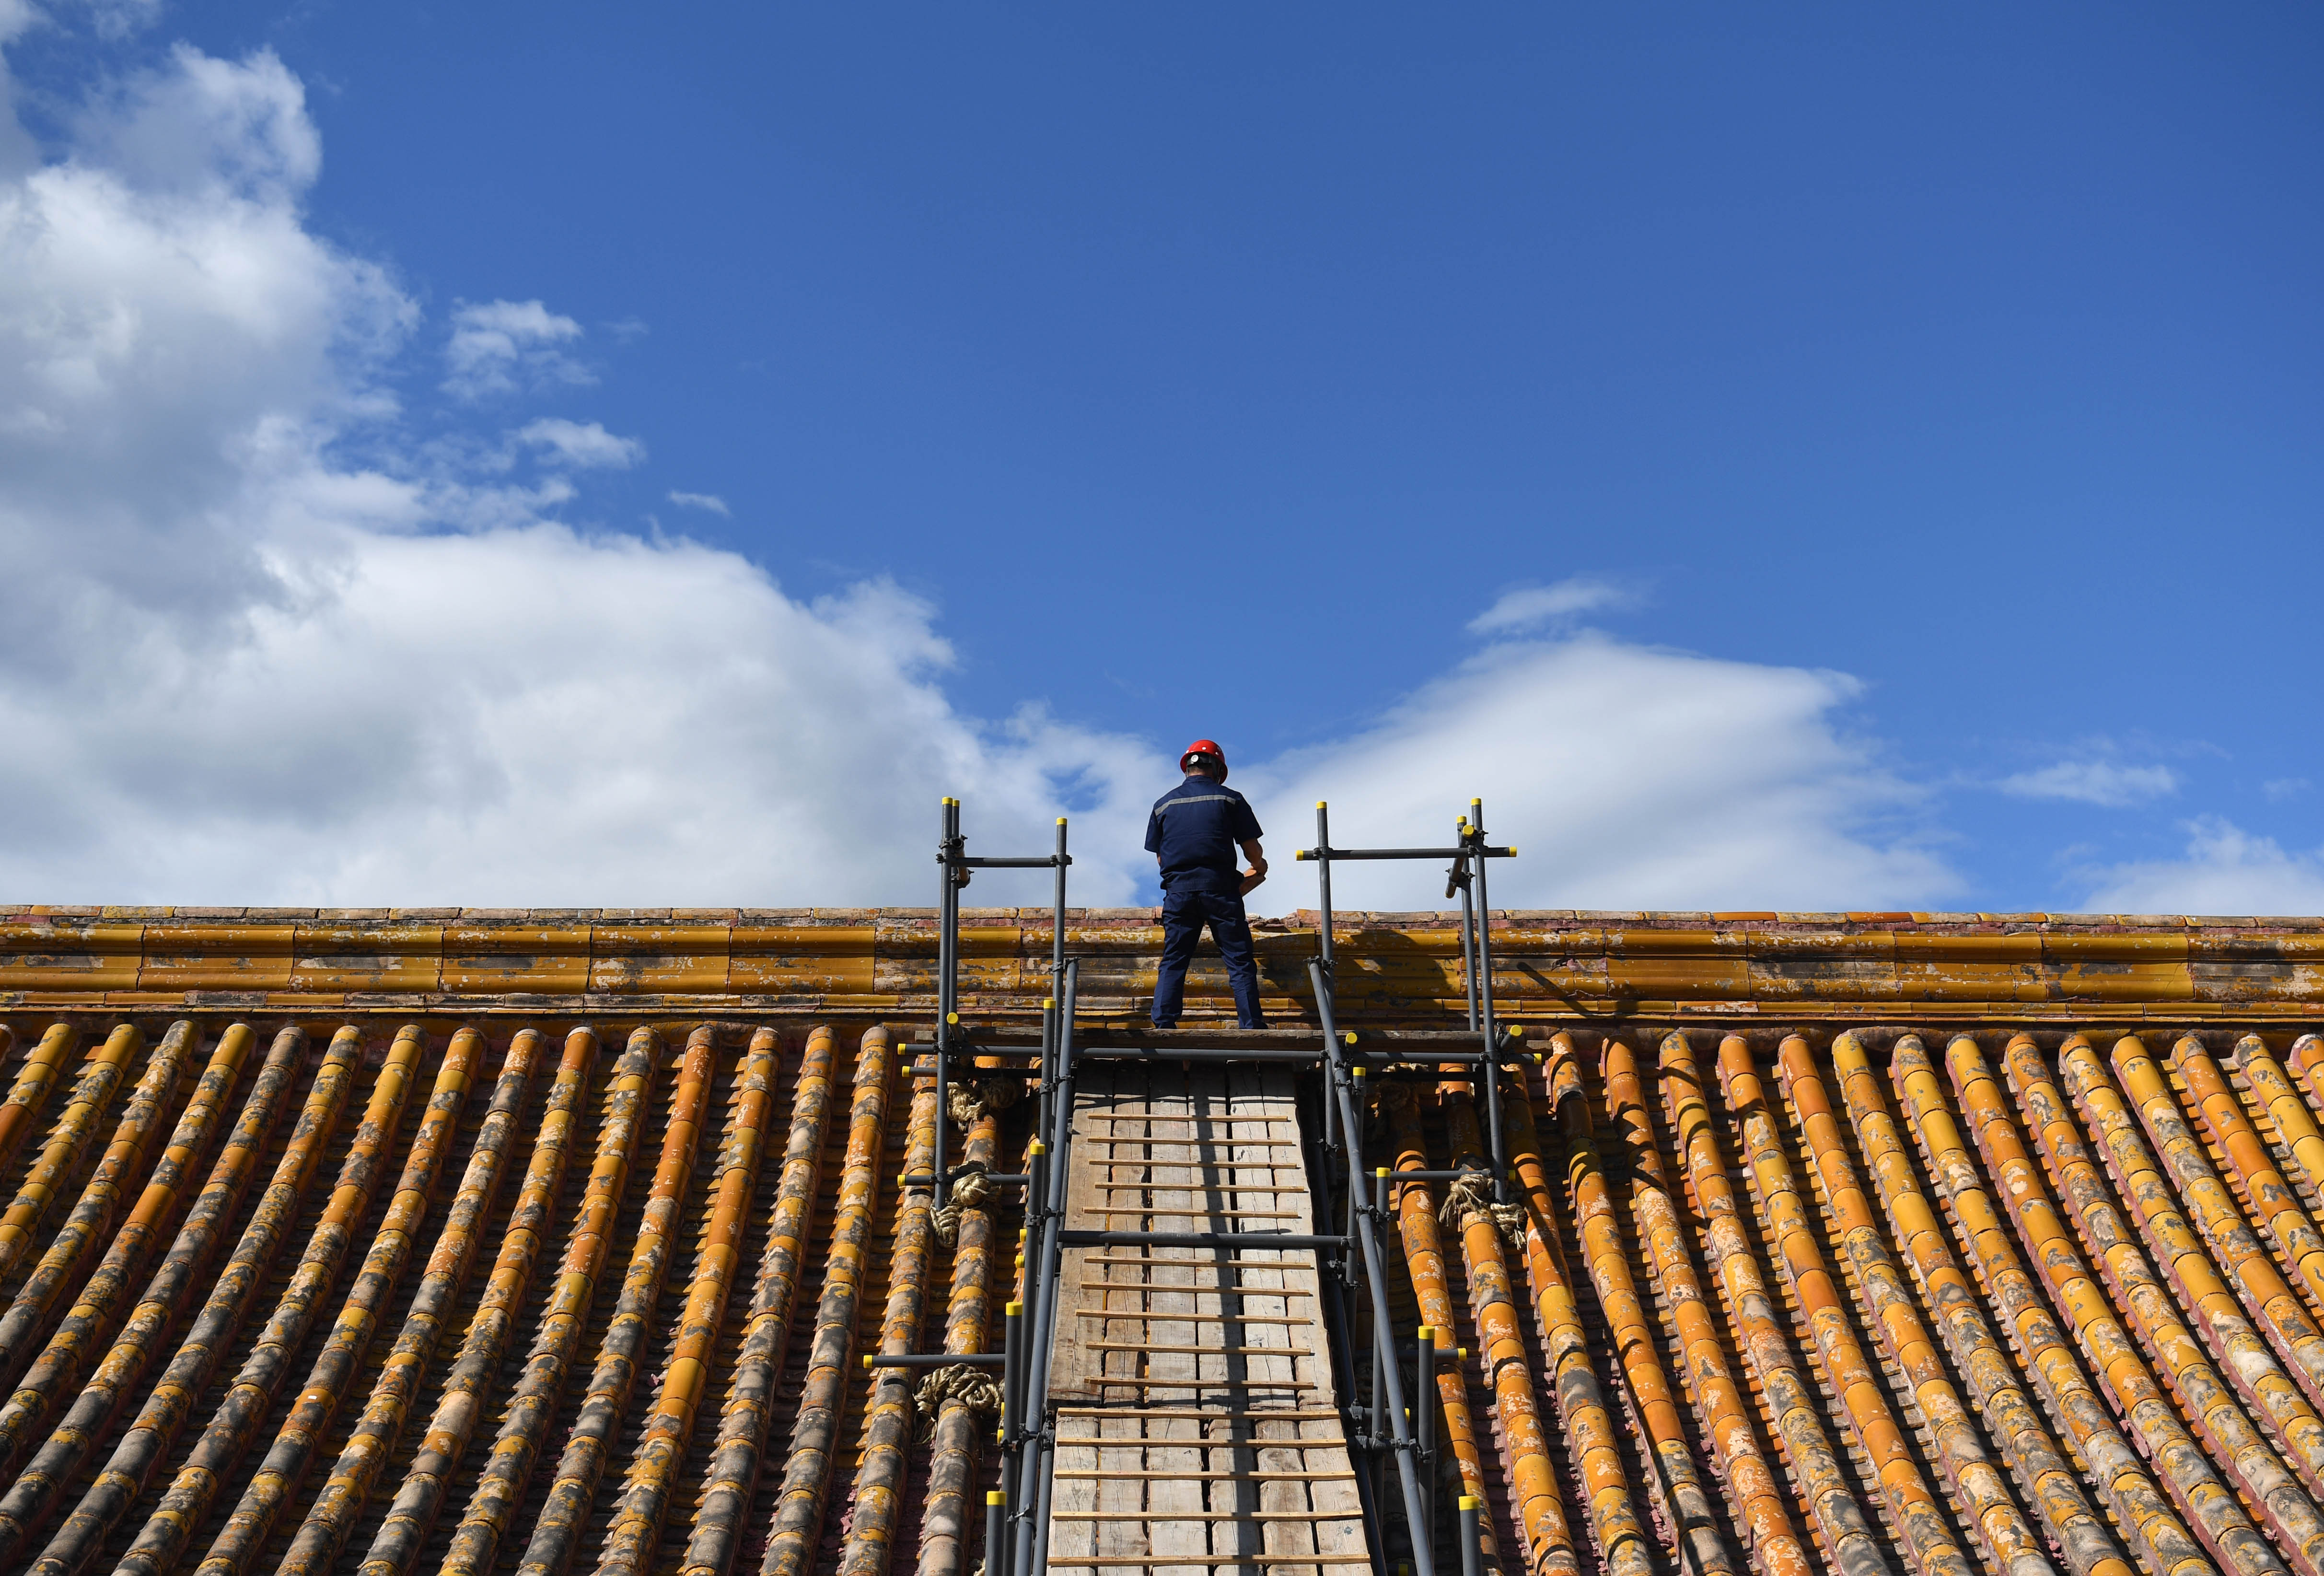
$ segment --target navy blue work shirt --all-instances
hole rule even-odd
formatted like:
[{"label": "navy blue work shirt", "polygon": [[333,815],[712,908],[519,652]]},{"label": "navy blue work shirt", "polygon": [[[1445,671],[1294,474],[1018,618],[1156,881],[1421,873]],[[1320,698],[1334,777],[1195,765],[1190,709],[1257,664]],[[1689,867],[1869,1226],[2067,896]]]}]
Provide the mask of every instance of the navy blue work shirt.
[{"label": "navy blue work shirt", "polygon": [[1150,814],[1145,843],[1146,851],[1157,855],[1164,890],[1237,896],[1242,880],[1237,862],[1238,843],[1260,839],[1262,831],[1245,798],[1235,790],[1203,776],[1192,775],[1157,801]]}]

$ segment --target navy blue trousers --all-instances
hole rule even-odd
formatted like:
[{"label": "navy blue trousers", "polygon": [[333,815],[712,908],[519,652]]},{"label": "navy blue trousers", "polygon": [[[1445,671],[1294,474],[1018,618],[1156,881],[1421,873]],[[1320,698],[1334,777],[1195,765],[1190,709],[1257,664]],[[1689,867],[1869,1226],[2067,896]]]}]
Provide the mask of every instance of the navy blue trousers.
[{"label": "navy blue trousers", "polygon": [[1152,1021],[1159,1028],[1174,1027],[1181,1011],[1185,972],[1206,925],[1224,961],[1236,1003],[1240,1028],[1267,1028],[1261,1010],[1251,935],[1241,897],[1227,894],[1166,891],[1163,907],[1164,942],[1152,1009]]}]

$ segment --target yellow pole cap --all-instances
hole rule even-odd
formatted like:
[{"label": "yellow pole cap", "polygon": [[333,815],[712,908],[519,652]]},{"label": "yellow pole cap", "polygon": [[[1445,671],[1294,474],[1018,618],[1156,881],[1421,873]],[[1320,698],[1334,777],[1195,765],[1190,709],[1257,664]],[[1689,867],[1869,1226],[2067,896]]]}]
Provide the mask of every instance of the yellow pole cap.
[{"label": "yellow pole cap", "polygon": [[1479,1509],[1481,1502],[1473,1496],[1464,1495],[1460,1497],[1458,1508],[1466,1511]]},{"label": "yellow pole cap", "polygon": [[1067,818],[1061,816],[1056,818],[1056,825],[1067,825]]},{"label": "yellow pole cap", "polygon": [[1391,1175],[1388,1167],[1376,1167],[1374,1175],[1379,1179],[1386,1179]]},{"label": "yellow pole cap", "polygon": [[1357,1035],[1355,1031],[1343,1031],[1343,1037],[1344,1043],[1351,1045],[1357,1043]]},{"label": "yellow pole cap", "polygon": [[1516,845],[1512,844],[1509,847],[1509,853],[1513,856],[1517,854],[1517,849]]},{"label": "yellow pole cap", "polygon": [[1320,800],[1316,802],[1316,808],[1321,809],[1326,808],[1327,803],[1326,801]]},{"label": "yellow pole cap", "polygon": [[1040,1139],[1034,1139],[1029,1142],[1028,1149],[1028,1156],[1035,1156],[1043,1155],[1047,1152],[1045,1144]]},{"label": "yellow pole cap", "polygon": [[1004,1315],[1014,1314],[1021,1315],[1022,1310],[1022,1305],[1020,1302],[1012,1301],[1006,1304],[1004,1307]]},{"label": "yellow pole cap", "polygon": [[1366,1069],[1360,1065],[1351,1069],[1351,1077],[1360,1079],[1366,1076]]},{"label": "yellow pole cap", "polygon": [[1004,1491],[991,1490],[986,1494],[986,1505],[991,1506],[1002,1506],[1006,1504],[1008,1497]]},{"label": "yellow pole cap", "polygon": [[1054,1009],[1057,1004],[1055,997],[1044,998],[1043,1006],[1045,1009]]},{"label": "yellow pole cap", "polygon": [[863,1368],[868,1370],[875,1368],[875,1357],[871,1354],[865,1354],[862,1359]]},{"label": "yellow pole cap", "polygon": [[1423,1341],[1434,1341],[1434,1332],[1433,1327],[1426,1325],[1422,1325],[1417,1328],[1416,1338]]},{"label": "yellow pole cap", "polygon": [[954,1012],[947,1014],[946,1020],[947,1024],[956,1026],[960,1021],[958,1013]]}]

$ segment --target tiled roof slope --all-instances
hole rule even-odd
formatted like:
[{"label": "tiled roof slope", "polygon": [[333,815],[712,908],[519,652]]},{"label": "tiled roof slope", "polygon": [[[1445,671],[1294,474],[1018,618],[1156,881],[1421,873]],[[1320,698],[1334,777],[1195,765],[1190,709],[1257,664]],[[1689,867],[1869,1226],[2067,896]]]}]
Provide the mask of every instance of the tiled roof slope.
[{"label": "tiled roof slope", "polygon": [[[911,910],[603,914],[14,909],[0,930],[0,1571],[839,1571],[965,1576],[978,1565],[990,1425],[971,1389],[867,1375],[863,1352],[993,1348],[1019,1218],[1006,1189],[942,1223],[899,1179],[928,1164],[938,1112],[900,1046],[932,1002],[930,916]],[[1527,1028],[1526,1100],[1508,1109],[1517,1212],[1416,1180],[1392,1194],[1396,1317],[1453,1330],[1441,1394],[1450,1471],[1488,1504],[1489,1564],[1505,1572],[1794,1576],[2324,1576],[2324,1046],[2311,1037],[2324,930],[2316,921],[1894,915],[1496,915],[1496,999]],[[1341,978],[1359,1026],[1443,1027],[1462,1000],[1457,944],[1443,915],[1341,916]],[[1412,1171],[1452,1168],[1482,1142],[1470,1085],[1451,1077],[1390,1084],[1366,1150]],[[964,1016],[1023,1018],[1046,990],[1047,912],[971,911]],[[1074,915],[1091,1011],[1138,1013],[1158,939],[1148,910]],[[946,1147],[1013,1170],[1028,1139],[1025,1106],[974,1111]],[[1310,926],[1297,918],[1264,934],[1280,1021],[1297,1021]],[[1223,979],[1198,968],[1190,1017],[1225,1010]],[[1446,1512],[1438,1569],[1458,1570]]]}]

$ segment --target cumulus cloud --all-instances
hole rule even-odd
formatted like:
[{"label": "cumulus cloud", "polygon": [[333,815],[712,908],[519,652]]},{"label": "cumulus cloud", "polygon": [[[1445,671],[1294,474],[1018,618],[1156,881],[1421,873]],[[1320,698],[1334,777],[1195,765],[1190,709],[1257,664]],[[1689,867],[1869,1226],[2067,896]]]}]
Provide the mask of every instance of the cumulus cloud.
[{"label": "cumulus cloud", "polygon": [[2017,797],[2069,801],[2105,807],[2126,807],[2175,794],[2179,786],[2176,775],[2165,766],[2124,767],[2103,761],[2067,761],[2005,778],[1997,784],[2002,792]]},{"label": "cumulus cloud", "polygon": [[696,509],[726,517],[731,517],[731,509],[723,498],[714,494],[672,490],[667,495],[669,502],[679,507]]},{"label": "cumulus cloud", "polygon": [[537,419],[517,431],[517,440],[562,460],[566,465],[584,468],[625,468],[641,462],[647,450],[641,441],[612,434],[600,424],[550,418]]},{"label": "cumulus cloud", "polygon": [[[1314,801],[1329,800],[1333,843],[1349,846],[1408,846],[1422,836],[1448,838],[1472,796],[1482,796],[1489,831],[1520,852],[1489,872],[1496,907],[1868,908],[1925,899],[1957,887],[1950,871],[1907,835],[1918,795],[1838,727],[1836,713],[1857,696],[1857,682],[1840,674],[1725,661],[1583,634],[1562,641],[1501,644],[1418,691],[1357,736],[1296,753],[1241,778],[1278,837],[1312,843]],[[1443,906],[1443,881],[1430,866],[1360,863],[1334,870],[1335,904],[1397,908]],[[1302,866],[1290,889],[1274,877],[1259,891],[1277,911],[1314,904]]]},{"label": "cumulus cloud", "polygon": [[522,301],[500,300],[458,305],[453,314],[453,331],[445,351],[447,375],[440,387],[457,399],[473,401],[555,384],[588,385],[595,381],[594,373],[569,355],[565,347],[579,340],[585,332],[576,319],[549,311],[540,300]]},{"label": "cumulus cloud", "polygon": [[1638,600],[1635,592],[1605,579],[1577,576],[1544,586],[1517,587],[1505,593],[1467,625],[1471,632],[1486,635],[1506,635],[1534,629],[1591,611],[1630,605]]},{"label": "cumulus cloud", "polygon": [[2248,834],[2223,817],[2206,816],[2185,824],[2189,840],[2181,859],[2123,863],[2096,873],[2081,907],[2091,912],[2307,916],[2324,914],[2324,850],[2289,853],[2273,839]]},{"label": "cumulus cloud", "polygon": [[[185,48],[90,106],[69,157],[0,172],[0,673],[2,893],[14,900],[602,905],[927,902],[936,799],[974,782],[968,830],[982,850],[1038,851],[1060,809],[1074,814],[1078,902],[1128,902],[1152,881],[1139,839],[1148,800],[1173,774],[1161,749],[1027,708],[998,723],[963,714],[944,688],[953,658],[929,604],[881,580],[809,602],[742,557],[687,540],[583,532],[543,519],[595,469],[642,463],[641,444],[564,417],[424,444],[407,434],[381,373],[414,343],[420,313],[383,269],[314,236],[299,206],[322,156],[298,82],[267,52],[228,62]],[[1497,902],[1558,906],[1868,906],[1924,900],[1953,880],[1912,837],[1915,798],[1842,723],[1857,688],[1845,676],[1712,659],[1590,636],[1505,638],[1618,598],[1602,582],[1567,582],[1505,596],[1477,627],[1499,641],[1353,735],[1237,775],[1260,798],[1280,853],[1325,797],[1342,841],[1409,843],[1483,792],[1494,829],[1525,853],[1495,871]],[[463,303],[450,315],[445,389],[461,402],[586,382],[580,325],[538,300]],[[1402,908],[1442,901],[1428,873],[1382,869],[1345,875],[1342,901]],[[987,871],[973,893],[982,902],[1042,901],[1045,880]],[[554,462],[530,487],[504,480],[512,442]],[[1289,862],[1263,894],[1279,909],[1312,900]],[[674,504],[724,511],[712,494],[671,493]]]}]

